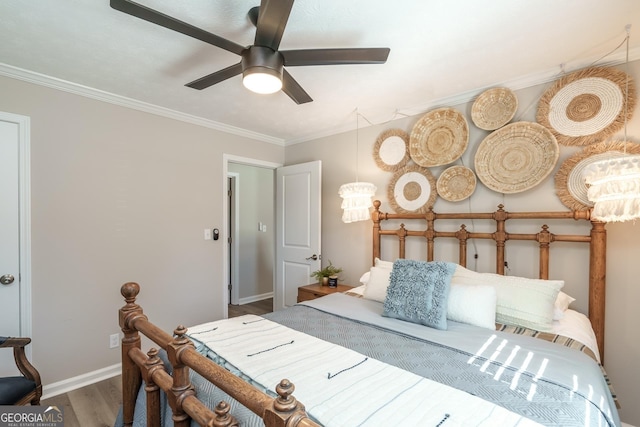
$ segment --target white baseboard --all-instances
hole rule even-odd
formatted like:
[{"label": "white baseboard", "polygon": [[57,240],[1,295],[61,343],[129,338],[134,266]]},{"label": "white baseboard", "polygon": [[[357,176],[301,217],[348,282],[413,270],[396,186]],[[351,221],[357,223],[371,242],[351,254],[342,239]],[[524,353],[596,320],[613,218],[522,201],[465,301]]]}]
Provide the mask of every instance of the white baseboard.
[{"label": "white baseboard", "polygon": [[121,362],[98,370],[43,386],[43,393],[42,400],[80,388],[121,374]]},{"label": "white baseboard", "polygon": [[239,305],[241,305],[259,301],[266,299],[273,298],[273,292],[269,292],[269,293],[242,298],[239,299]]}]

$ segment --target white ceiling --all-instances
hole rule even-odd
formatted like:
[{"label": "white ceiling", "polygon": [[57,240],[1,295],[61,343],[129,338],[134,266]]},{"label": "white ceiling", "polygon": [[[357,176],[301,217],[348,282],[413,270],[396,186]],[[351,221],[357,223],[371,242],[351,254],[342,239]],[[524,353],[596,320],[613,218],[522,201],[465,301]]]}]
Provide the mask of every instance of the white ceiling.
[{"label": "white ceiling", "polygon": [[[240,75],[201,91],[183,86],[190,81],[239,62],[239,57],[216,47],[112,9],[107,0],[1,0],[0,5],[0,74],[57,85],[118,100],[133,106],[154,108],[210,126],[272,142],[288,144],[355,129],[356,111],[375,124],[403,115],[416,115],[438,106],[468,101],[490,86],[504,86],[515,89],[556,79],[563,70],[570,71],[597,63],[621,63],[625,57],[625,45],[618,47],[626,35],[625,25],[631,24],[630,59],[640,58],[640,0],[299,0],[294,4],[281,44],[280,49],[360,47],[388,47],[392,50],[386,64],[291,67],[287,69],[315,101],[298,106],[282,92],[271,95],[257,95],[243,88]],[[252,45],[255,29],[247,18],[247,11],[260,0],[138,0],[142,4],[243,45]]]}]

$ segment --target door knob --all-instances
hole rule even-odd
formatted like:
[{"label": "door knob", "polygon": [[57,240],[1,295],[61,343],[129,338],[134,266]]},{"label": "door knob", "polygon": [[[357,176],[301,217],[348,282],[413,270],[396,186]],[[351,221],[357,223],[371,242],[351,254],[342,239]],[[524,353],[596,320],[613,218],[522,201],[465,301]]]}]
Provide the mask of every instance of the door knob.
[{"label": "door knob", "polygon": [[0,277],[0,283],[2,283],[4,285],[8,285],[14,282],[14,276],[10,274],[6,274]]},{"label": "door knob", "polygon": [[318,256],[315,254],[314,254],[311,256],[304,259],[309,260],[314,260],[314,261],[318,259]]}]

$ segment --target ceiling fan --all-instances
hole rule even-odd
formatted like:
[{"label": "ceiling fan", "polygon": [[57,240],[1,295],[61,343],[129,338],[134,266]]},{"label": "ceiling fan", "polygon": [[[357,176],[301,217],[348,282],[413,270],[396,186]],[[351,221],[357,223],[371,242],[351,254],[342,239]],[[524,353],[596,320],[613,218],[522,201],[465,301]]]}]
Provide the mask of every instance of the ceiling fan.
[{"label": "ceiling fan", "polygon": [[240,74],[243,74],[243,84],[252,91],[260,93],[272,93],[282,90],[297,104],[309,103],[313,100],[287,71],[283,66],[337,65],[342,64],[378,64],[385,63],[390,52],[390,48],[349,48],[327,49],[278,50],[293,4],[294,0],[261,0],[261,4],[249,10],[248,15],[251,21],[256,27],[255,44],[245,47],[130,0],[109,0],[112,8],[128,14],[200,40],[241,56],[240,62],[190,82],[186,86],[201,90]]}]

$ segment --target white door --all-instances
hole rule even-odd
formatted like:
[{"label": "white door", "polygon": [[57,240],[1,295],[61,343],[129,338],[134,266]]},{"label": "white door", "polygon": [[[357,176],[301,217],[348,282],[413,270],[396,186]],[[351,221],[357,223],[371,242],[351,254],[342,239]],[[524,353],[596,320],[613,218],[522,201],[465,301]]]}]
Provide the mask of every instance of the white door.
[{"label": "white door", "polygon": [[297,287],[313,282],[310,276],[311,272],[320,269],[321,262],[321,160],[306,163],[282,167],[277,169],[276,199],[276,282],[274,292],[274,309],[279,309],[293,305],[297,302]]},{"label": "white door", "polygon": [[[21,195],[20,186],[21,143],[25,136],[20,132],[27,132],[23,118],[9,114],[0,112],[0,158],[1,162],[0,173],[0,236],[0,300],[2,304],[0,311],[0,336],[21,336],[30,333],[29,325],[21,325],[21,308],[27,301],[21,301],[25,292],[21,292],[20,237],[20,199]],[[13,375],[17,372],[11,351],[5,351],[0,352],[0,376]]]}]

